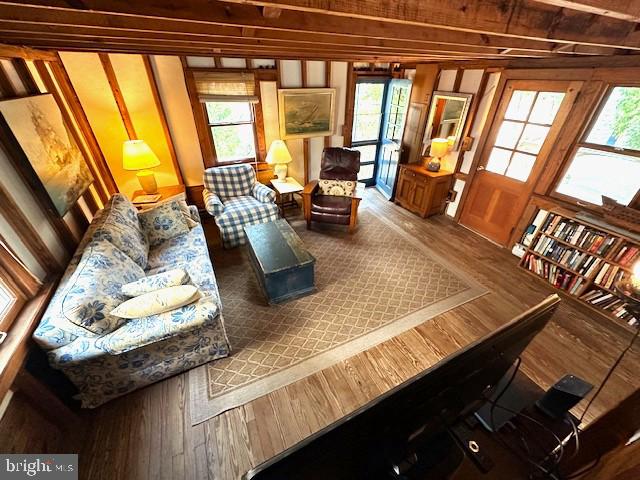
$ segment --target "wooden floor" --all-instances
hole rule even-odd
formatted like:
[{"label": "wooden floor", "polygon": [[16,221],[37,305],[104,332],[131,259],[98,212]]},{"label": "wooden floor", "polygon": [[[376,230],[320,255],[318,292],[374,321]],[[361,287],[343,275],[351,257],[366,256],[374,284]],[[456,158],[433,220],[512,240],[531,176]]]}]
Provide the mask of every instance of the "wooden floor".
[{"label": "wooden floor", "polygon": [[[517,268],[516,257],[442,216],[423,220],[386,201],[376,192],[368,191],[363,206],[393,220],[437,252],[462,268],[490,289],[491,293],[455,309],[361,354],[194,427],[190,425],[186,376],[180,375],[111,402],[92,413],[91,427],[80,455],[82,479],[237,479],[252,466],[256,465],[481,336],[489,332],[551,293],[553,289]],[[595,384],[599,383],[617,354],[628,343],[629,333],[575,302],[566,300],[561,306],[553,321],[532,343],[523,357],[522,370],[545,389],[566,373],[576,374]],[[636,347],[624,360],[588,414],[591,420],[640,385],[637,369],[640,353]],[[574,411],[581,414],[582,404]]]}]

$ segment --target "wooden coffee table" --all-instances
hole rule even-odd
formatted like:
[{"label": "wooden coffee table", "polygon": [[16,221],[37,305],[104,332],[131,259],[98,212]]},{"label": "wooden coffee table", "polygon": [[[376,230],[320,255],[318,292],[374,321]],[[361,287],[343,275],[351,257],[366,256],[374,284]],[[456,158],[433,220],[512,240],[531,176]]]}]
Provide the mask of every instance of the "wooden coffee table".
[{"label": "wooden coffee table", "polygon": [[243,227],[247,238],[251,262],[262,290],[269,304],[277,304],[315,292],[314,275],[315,258],[308,252],[298,235],[284,219],[279,219],[273,222]]}]

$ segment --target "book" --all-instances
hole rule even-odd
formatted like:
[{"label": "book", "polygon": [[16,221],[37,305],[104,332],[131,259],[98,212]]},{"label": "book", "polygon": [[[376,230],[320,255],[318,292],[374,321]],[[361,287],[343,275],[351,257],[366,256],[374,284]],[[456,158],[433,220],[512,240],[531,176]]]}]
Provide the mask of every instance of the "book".
[{"label": "book", "polygon": [[135,197],[132,201],[132,203],[137,204],[143,204],[154,203],[158,201],[163,196],[160,194],[152,194],[150,195],[139,195]]}]

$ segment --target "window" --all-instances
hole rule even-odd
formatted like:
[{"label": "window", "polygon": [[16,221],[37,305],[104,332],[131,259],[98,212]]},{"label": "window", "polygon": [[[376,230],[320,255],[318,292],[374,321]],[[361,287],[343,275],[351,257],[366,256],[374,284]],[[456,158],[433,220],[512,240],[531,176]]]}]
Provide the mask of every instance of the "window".
[{"label": "window", "polygon": [[248,102],[205,102],[206,113],[218,163],[234,162],[245,160],[254,161],[256,157],[255,148],[255,131],[253,105]]},{"label": "window", "polygon": [[352,148],[361,152],[360,162],[361,166],[358,176],[358,180],[365,181],[373,181],[376,160],[378,152],[380,131],[383,113],[383,104],[386,85],[386,79],[360,79],[356,85],[352,137]]},{"label": "window", "polygon": [[556,193],[596,205],[602,205],[602,196],[609,197],[624,205],[628,205],[638,193],[640,186],[640,87],[630,87],[620,86],[610,89],[608,96],[581,140],[575,147],[568,165],[556,189]]},{"label": "window", "polygon": [[487,162],[486,170],[501,175],[526,183],[537,157],[546,139],[564,97],[564,93],[527,90],[515,90],[512,95],[506,108],[502,122],[497,132],[495,141]]},{"label": "window", "polygon": [[[202,108],[208,135],[211,141],[209,152],[217,164],[248,161],[255,162],[257,157],[256,150],[257,137],[255,125],[255,117],[258,112],[255,106],[259,101],[256,91],[256,80],[254,74],[250,72],[224,72],[203,70],[193,71],[193,84]],[[206,127],[202,126],[200,130]]]}]

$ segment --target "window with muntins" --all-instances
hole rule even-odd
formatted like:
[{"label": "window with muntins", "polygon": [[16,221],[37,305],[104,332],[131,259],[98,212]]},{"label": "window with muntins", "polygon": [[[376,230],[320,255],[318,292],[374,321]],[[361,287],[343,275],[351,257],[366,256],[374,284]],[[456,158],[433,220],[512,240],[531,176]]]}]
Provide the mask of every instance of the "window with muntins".
[{"label": "window with muntins", "polygon": [[629,205],[638,194],[640,186],[640,87],[617,86],[611,88],[585,133],[572,152],[570,159],[556,187],[556,193],[595,205],[602,205],[602,196],[607,196],[624,205]]},{"label": "window with muntins", "polygon": [[523,182],[527,181],[540,151],[547,137],[564,97],[564,93],[527,90],[515,90],[509,102],[498,132],[486,166],[486,170],[501,175]]}]

